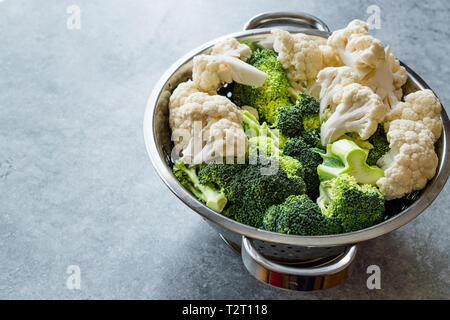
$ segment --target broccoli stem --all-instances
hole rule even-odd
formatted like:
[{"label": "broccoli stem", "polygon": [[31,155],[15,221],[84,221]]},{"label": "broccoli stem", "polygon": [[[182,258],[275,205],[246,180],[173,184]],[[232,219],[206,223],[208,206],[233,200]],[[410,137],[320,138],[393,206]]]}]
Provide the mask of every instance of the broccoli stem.
[{"label": "broccoli stem", "polygon": [[247,110],[243,110],[242,113],[243,117],[243,121],[242,125],[246,135],[250,139],[254,137],[261,136],[272,138],[275,142],[278,147],[282,148],[287,139],[284,136],[280,135],[278,130],[269,128],[266,122],[260,124],[257,118],[249,112]]},{"label": "broccoli stem", "polygon": [[364,149],[360,148],[355,142],[347,139],[342,139],[331,144],[327,145],[327,154],[321,154],[324,159],[324,163],[318,166],[318,173],[321,181],[328,180],[343,174],[347,174],[355,177],[358,183],[375,185],[378,179],[384,176],[384,172],[379,168],[374,166],[370,166],[366,163],[368,152]]},{"label": "broccoli stem", "polygon": [[223,193],[219,193],[211,188],[207,187],[203,187],[202,191],[206,205],[213,210],[220,213],[225,207],[227,203],[227,199]]},{"label": "broccoli stem", "polygon": [[245,132],[248,137],[260,136],[261,132],[260,131],[261,127],[258,120],[251,113],[246,110],[242,110],[243,120],[243,127]]},{"label": "broccoli stem", "polygon": [[180,182],[200,200],[206,204],[209,208],[217,212],[222,212],[225,207],[227,203],[227,199],[225,195],[222,191],[218,190],[207,185],[202,184],[199,180],[195,167],[188,168],[183,162],[177,162],[174,167],[175,175]]},{"label": "broccoli stem", "polygon": [[322,210],[322,214],[323,214],[329,217],[330,215],[328,211],[326,209],[330,203],[331,201],[331,195],[328,181],[323,181],[320,185],[319,187],[320,195],[317,199],[316,202],[321,210]]}]

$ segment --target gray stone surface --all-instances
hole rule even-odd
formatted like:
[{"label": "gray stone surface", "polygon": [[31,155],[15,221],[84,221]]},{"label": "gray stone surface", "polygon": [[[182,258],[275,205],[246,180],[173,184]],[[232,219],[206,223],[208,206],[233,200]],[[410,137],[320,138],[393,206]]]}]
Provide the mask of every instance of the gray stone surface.
[{"label": "gray stone surface", "polygon": [[[426,212],[406,226],[385,236],[363,243],[345,284],[322,292],[304,293],[281,291],[260,283],[247,273],[240,260],[202,219],[183,205],[163,184],[154,171],[146,154],[142,131],[142,123],[146,100],[154,84],[166,68],[187,51],[218,36],[239,30],[248,18],[263,11],[297,10],[314,14],[327,22],[332,30],[344,26],[353,18],[367,19],[366,8],[373,3],[381,8],[381,29],[372,33],[392,47],[395,54],[420,74],[434,89],[444,105],[450,106],[449,81],[450,77],[449,38],[450,3],[446,1],[257,1],[248,2],[232,0],[222,1],[44,1],[2,0],[0,7],[0,298],[5,299],[357,299],[450,299],[449,190],[448,184]],[[66,29],[66,8],[73,3],[81,8],[81,30]],[[368,290],[366,268],[372,264],[380,265],[382,275],[381,290]],[[66,267],[77,264],[81,269],[81,290],[66,289]]]}]

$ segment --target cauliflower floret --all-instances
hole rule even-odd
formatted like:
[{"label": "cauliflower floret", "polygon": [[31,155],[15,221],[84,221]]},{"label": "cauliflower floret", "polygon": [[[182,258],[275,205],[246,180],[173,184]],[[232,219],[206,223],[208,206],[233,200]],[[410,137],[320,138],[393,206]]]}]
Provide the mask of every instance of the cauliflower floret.
[{"label": "cauliflower floret", "polygon": [[325,42],[326,43],[319,45],[322,55],[324,67],[336,67],[343,66],[343,62],[341,60],[339,56],[334,48],[330,46]]},{"label": "cauliflower floret", "polygon": [[397,59],[395,57],[390,51],[390,47],[389,46],[385,49],[386,53],[386,58],[385,58],[388,63],[390,70],[393,76],[393,84],[396,89],[399,93],[397,93],[397,98],[400,100],[403,94],[401,88],[407,81],[408,77],[407,73],[405,68],[400,65],[400,61]]},{"label": "cauliflower floret", "polygon": [[375,93],[379,95],[386,105],[390,108],[400,101],[402,94],[401,88],[405,83],[407,79],[407,74],[405,69],[390,51],[389,47],[384,48],[382,42],[368,34],[369,24],[359,20],[354,20],[345,28],[334,32],[328,39],[328,45],[335,48],[340,58],[344,64],[353,68],[359,78],[358,82],[371,88]]},{"label": "cauliflower floret", "polygon": [[335,66],[340,65],[339,59],[333,49],[327,46],[321,38],[315,37],[300,33],[296,34],[292,34],[284,30],[276,29],[271,31],[274,37],[273,49],[278,53],[278,59],[287,73],[289,79],[291,83],[296,89],[303,90],[308,87],[314,82],[319,71],[328,66]]},{"label": "cauliflower floret", "polygon": [[212,50],[213,55],[201,55],[194,57],[193,62],[192,79],[178,85],[171,95],[169,102],[169,123],[172,130],[172,138],[174,146],[171,157],[176,158],[181,155],[184,162],[188,164],[197,164],[217,158],[244,158],[248,142],[242,126],[242,115],[240,109],[224,96],[217,95],[217,91],[223,83],[235,81],[247,85],[261,86],[267,77],[265,73],[239,59],[246,60],[252,52],[247,45],[242,45],[235,39],[229,39],[214,46]]},{"label": "cauliflower floret", "polygon": [[440,114],[442,107],[438,99],[431,90],[426,89],[424,90],[420,90],[410,94],[405,97],[405,102],[400,103],[386,115],[385,124],[385,130],[388,131],[390,122],[397,119],[402,119],[422,122],[434,135],[434,143],[441,136],[443,124],[440,118]]},{"label": "cauliflower floret", "polygon": [[[203,92],[192,93],[189,97],[187,97],[181,111],[183,115],[193,121],[207,121],[210,119],[217,118],[217,119],[226,118],[233,122],[240,123],[242,122],[242,116],[239,108],[226,97],[219,95],[209,95]],[[205,122],[202,124],[206,125]]]},{"label": "cauliflower floret", "polygon": [[247,60],[251,55],[251,50],[249,46],[241,43],[234,38],[232,38],[220,42],[215,45],[212,49],[211,54],[214,55],[225,55],[237,58],[243,61],[247,61]]},{"label": "cauliflower floret", "polygon": [[238,60],[238,58],[247,59],[251,54],[251,50],[247,45],[239,43],[236,39],[232,38],[216,44],[212,50],[215,56],[207,55],[200,55],[193,58],[193,79],[179,84],[170,97],[171,108],[175,109],[182,105],[187,97],[192,93],[201,91],[213,94],[217,91],[224,82],[230,82],[234,81],[251,85],[262,85],[266,77],[265,73],[250,65]]},{"label": "cauliflower floret", "polygon": [[391,108],[392,108],[401,100],[403,93],[401,88],[407,82],[407,74],[405,68],[399,65],[401,64],[390,51],[390,47],[386,47],[385,52],[385,59],[378,64],[375,70],[364,77],[361,81],[362,84],[368,86],[381,97],[385,104]]},{"label": "cauliflower floret", "polygon": [[342,87],[342,90],[336,91],[332,99],[332,104],[335,110],[322,125],[320,134],[322,145],[326,145],[333,142],[346,133],[357,133],[362,140],[368,139],[376,130],[379,122],[384,119],[386,112],[385,106],[379,97],[369,88],[356,83],[353,83]]},{"label": "cauliflower floret", "polygon": [[361,20],[352,20],[346,28],[334,31],[328,39],[328,45],[335,48],[341,59],[344,64],[353,68],[359,72],[362,77],[376,68],[379,62],[383,60],[385,56],[383,43],[368,34],[369,25]]},{"label": "cauliflower floret", "polygon": [[343,66],[345,67],[328,67],[320,71],[317,77],[317,81],[314,87],[318,89],[313,89],[312,91],[316,90],[320,92],[313,95],[320,100],[320,114],[321,120],[325,120],[328,115],[332,114],[335,110],[336,105],[333,102],[333,98],[336,94],[343,90],[344,86],[357,82],[358,78],[351,67]]},{"label": "cauliflower floret", "polygon": [[[175,90],[173,92],[170,97],[169,104],[169,108],[171,112],[183,105],[186,99],[192,94],[199,91],[197,87],[193,81],[189,80],[187,81],[179,84]],[[170,125],[173,126],[171,122]],[[172,121],[171,117],[170,121]]]},{"label": "cauliflower floret", "polygon": [[[192,164],[196,164],[210,160],[217,157],[234,157],[241,158],[245,155],[247,144],[247,139],[242,127],[242,115],[239,109],[228,98],[218,95],[212,95],[202,92],[195,92],[186,97],[182,106],[177,108],[172,108],[169,104],[170,112],[170,123],[171,127],[177,154],[182,153],[182,159],[187,163]],[[176,139],[182,136],[182,140]]]},{"label": "cauliflower floret", "polygon": [[384,171],[385,177],[378,179],[377,184],[387,200],[400,198],[409,193],[424,188],[428,180],[432,178],[435,174],[438,163],[438,158],[434,150],[434,135],[422,122],[400,119],[398,120],[393,120],[390,124],[387,138],[390,143],[390,149],[377,163]]},{"label": "cauliflower floret", "polygon": [[200,91],[212,93],[217,91],[224,83],[230,83],[233,81],[246,85],[261,86],[264,82],[267,76],[265,73],[237,58],[225,55],[199,55],[193,58],[193,64],[192,77],[193,81]]},{"label": "cauliflower floret", "polygon": [[194,156],[192,163],[194,164],[198,164],[219,158],[220,159],[227,158],[231,160],[232,164],[237,157],[239,163],[240,160],[244,160],[248,144],[248,140],[242,128],[242,125],[225,118],[222,118],[214,123],[208,128],[210,129],[204,131],[203,138],[206,142],[202,150]]}]

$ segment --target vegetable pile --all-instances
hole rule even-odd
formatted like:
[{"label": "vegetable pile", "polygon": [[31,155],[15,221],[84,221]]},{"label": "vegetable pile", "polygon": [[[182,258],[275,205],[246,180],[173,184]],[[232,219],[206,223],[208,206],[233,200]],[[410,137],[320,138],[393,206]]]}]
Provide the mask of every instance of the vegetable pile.
[{"label": "vegetable pile", "polygon": [[228,39],[214,46],[209,54],[202,54],[193,59],[192,79],[178,85],[171,95],[169,105],[169,119],[174,147],[172,154],[174,175],[187,190],[213,210],[244,224],[274,232],[310,236],[346,233],[367,228],[383,221],[390,200],[408,197],[413,192],[424,188],[428,180],[435,176],[438,160],[434,147],[442,132],[441,104],[431,90],[422,90],[403,96],[402,86],[407,82],[407,73],[387,47],[368,33],[368,24],[355,19],[344,29],[335,31],[328,39],[302,34],[292,34],[283,30],[272,30],[273,45],[269,48],[266,40],[264,48],[255,42]]}]

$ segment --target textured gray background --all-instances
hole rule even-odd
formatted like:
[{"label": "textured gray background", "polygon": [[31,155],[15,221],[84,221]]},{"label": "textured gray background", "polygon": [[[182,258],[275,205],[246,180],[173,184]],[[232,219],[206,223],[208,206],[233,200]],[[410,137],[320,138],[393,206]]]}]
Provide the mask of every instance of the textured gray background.
[{"label": "textured gray background", "polygon": [[[366,7],[374,3],[381,8],[381,29],[372,31],[374,35],[393,47],[393,52],[426,80],[446,106],[450,105],[449,29],[450,5],[449,1],[314,1],[130,1],[101,1],[63,0],[44,1],[2,0],[0,7],[0,298],[39,299],[163,299],[411,299],[450,299],[449,256],[449,189],[448,185],[428,210],[408,225],[390,234],[362,244],[346,284],[322,292],[302,293],[281,291],[260,283],[247,274],[240,260],[205,222],[171,194],[155,173],[146,154],[142,131],[143,116],[147,98],[158,77],[181,55],[204,42],[238,30],[248,18],[263,11],[297,10],[314,14],[327,22],[332,30],[343,27],[354,18],[367,19]],[[75,264],[81,267],[81,290],[67,290],[65,283],[67,266]],[[380,265],[382,275],[381,290],[368,290],[366,268],[372,264]],[[76,4],[81,8],[81,30],[66,29],[67,5]]]}]

